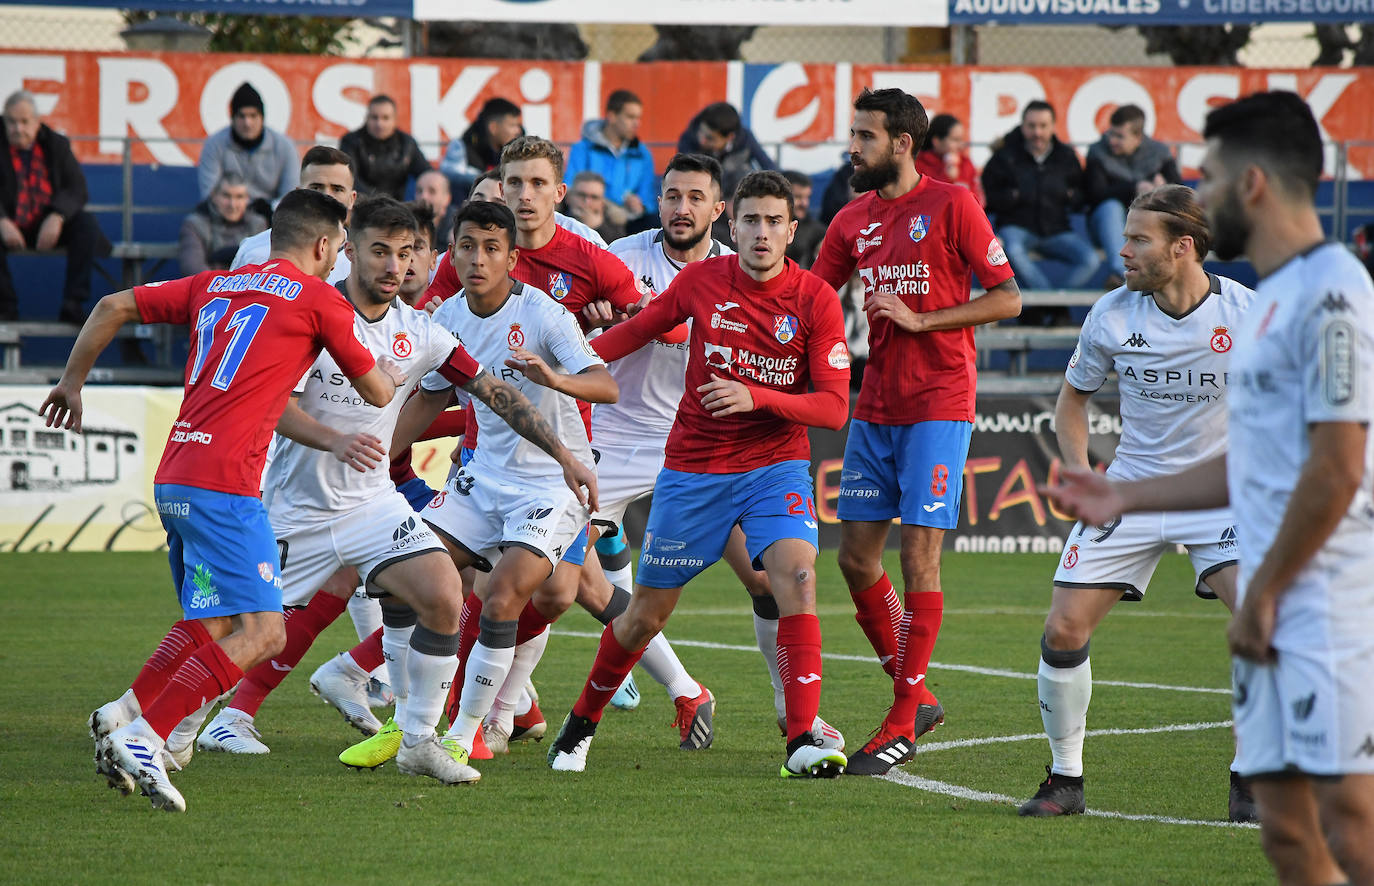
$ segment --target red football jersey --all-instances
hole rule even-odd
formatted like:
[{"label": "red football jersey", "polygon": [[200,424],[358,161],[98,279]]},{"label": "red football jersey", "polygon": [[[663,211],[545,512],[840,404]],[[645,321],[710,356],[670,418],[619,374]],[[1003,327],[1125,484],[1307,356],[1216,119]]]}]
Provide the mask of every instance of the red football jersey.
[{"label": "red football jersey", "polygon": [[[511,277],[543,291],[571,312],[585,331],[589,328],[581,311],[593,301],[605,300],[622,310],[638,302],[642,295],[635,276],[618,257],[560,226],[547,244],[539,249],[521,249]],[[436,297],[445,300],[463,288],[447,252],[439,259],[439,269],[423,297],[426,303]],[[476,449],[478,435],[475,413],[469,411],[464,446]],[[578,400],[590,440],[591,406]]]},{"label": "red football jersey", "polygon": [[727,255],[688,264],[660,296],[633,318],[593,340],[593,347],[604,356],[634,347],[688,320],[692,320],[685,391],[665,448],[665,467],[675,470],[699,473],[738,473],[789,460],[810,458],[806,426],[761,409],[717,418],[704,409],[697,388],[709,382],[712,374],[785,394],[806,394],[809,385],[847,384],[849,360],[838,297],[828,284],[788,260],[782,273],[761,284],[742,270],[737,256]]},{"label": "red football jersey", "polygon": [[[842,286],[857,269],[865,297],[878,289],[894,290],[913,311],[928,312],[969,302],[973,274],[985,289],[1001,284],[1014,275],[986,215],[968,189],[922,176],[915,188],[895,200],[883,200],[875,191],[864,194],[843,208],[832,220],[811,270],[833,286]],[[916,334],[908,333],[884,318],[870,321],[870,356],[853,416],[877,424],[899,425],[931,420],[971,421],[974,417],[976,382],[974,334],[972,327]]]},{"label": "red football jersey", "polygon": [[135,287],[134,294],[142,322],[163,322],[190,326],[192,332],[183,400],[155,477],[155,483],[182,485],[258,497],[268,443],[293,389],[324,346],[349,378],[357,378],[372,368],[375,359],[354,334],[354,308],[333,287],[280,259],[231,271],[210,271],[177,280]]}]

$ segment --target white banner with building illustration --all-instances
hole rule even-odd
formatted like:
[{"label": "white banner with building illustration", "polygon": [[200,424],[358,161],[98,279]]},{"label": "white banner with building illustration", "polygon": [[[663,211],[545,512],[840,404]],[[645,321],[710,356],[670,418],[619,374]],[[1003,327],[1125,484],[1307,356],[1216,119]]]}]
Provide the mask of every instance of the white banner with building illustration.
[{"label": "white banner with building illustration", "polygon": [[[83,392],[83,433],[47,427],[37,412],[50,389],[38,386],[0,386],[0,552],[31,551],[164,550],[165,536],[153,504],[153,480],[171,426],[181,403],[181,389],[122,386],[89,386]],[[437,489],[446,476],[454,440],[436,440],[416,445],[413,464],[419,474]]]}]

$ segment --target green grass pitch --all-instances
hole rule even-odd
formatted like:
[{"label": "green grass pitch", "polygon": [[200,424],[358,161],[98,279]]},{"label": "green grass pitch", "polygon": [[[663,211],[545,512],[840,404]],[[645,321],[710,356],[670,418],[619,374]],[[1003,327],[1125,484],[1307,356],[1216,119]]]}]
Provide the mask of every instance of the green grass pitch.
[{"label": "green grass pitch", "polygon": [[[1145,603],[1120,605],[1093,638],[1094,693],[1089,730],[1150,730],[1089,736],[1086,747],[1087,802],[1092,815],[1052,820],[1020,820],[1012,804],[1032,794],[1050,757],[1041,730],[1033,678],[1054,556],[949,554],[944,567],[947,613],[928,680],[948,711],[947,723],[923,741],[924,750],[893,779],[785,780],[777,777],[782,754],[765,668],[754,646],[749,602],[727,569],[718,565],[689,586],[667,631],[686,666],[718,697],[715,744],[703,753],[678,751],[672,704],[642,671],[635,672],[645,700],[635,713],[607,711],[583,775],[553,774],[544,762],[548,743],[516,745],[510,756],[480,764],[482,783],[453,789],[399,774],[391,764],[369,774],[345,770],[335,755],[360,736],[307,690],[307,675],[327,657],[356,641],[346,617],[329,629],[258,714],[268,757],[199,754],[174,780],[188,800],[185,816],[154,812],[144,797],[121,798],[94,774],[85,720],[94,707],[120,694],[178,613],[163,554],[4,554],[3,677],[0,862],[4,882],[91,883],[783,883],[1172,884],[1269,882],[1256,830],[1224,823],[1231,745],[1230,718],[1224,608],[1194,598],[1186,558],[1166,556]],[[832,551],[821,556],[819,604],[826,654],[822,713],[858,749],[890,704],[890,685],[857,626]],[[535,678],[552,734],[573,702],[591,663],[600,626],[578,609],[560,621]]]}]

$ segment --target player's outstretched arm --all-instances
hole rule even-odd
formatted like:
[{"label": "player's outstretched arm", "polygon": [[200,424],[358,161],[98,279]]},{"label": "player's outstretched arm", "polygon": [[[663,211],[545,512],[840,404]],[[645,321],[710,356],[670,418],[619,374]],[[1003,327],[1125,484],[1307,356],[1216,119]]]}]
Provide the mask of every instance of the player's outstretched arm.
[{"label": "player's outstretched arm", "polygon": [[1013,277],[965,303],[924,313],[915,312],[905,304],[894,291],[882,289],[876,290],[865,299],[864,308],[870,320],[886,319],[908,332],[915,333],[940,331],[981,325],[1019,316],[1021,309],[1021,299],[1018,287]]},{"label": "player's outstretched arm", "polygon": [[472,396],[485,404],[519,434],[546,452],[562,466],[565,482],[583,504],[588,505],[594,512],[597,508],[597,491],[595,473],[577,460],[554,434],[547,422],[534,406],[519,390],[487,373],[483,373],[462,388]]},{"label": "player's outstretched arm", "polygon": [[445,409],[450,397],[450,389],[434,391],[421,387],[403,406],[394,429],[391,447],[391,457],[396,457],[413,445]]},{"label": "player's outstretched arm", "polygon": [[1330,537],[1342,519],[1363,482],[1368,430],[1361,424],[1353,422],[1318,422],[1309,426],[1309,454],[1294,487],[1302,493],[1291,495],[1274,541],[1250,579],[1244,600],[1228,628],[1228,639],[1232,654],[1258,661],[1273,661],[1274,651],[1270,648],[1279,598]]},{"label": "player's outstretched arm", "polygon": [[553,370],[536,354],[523,347],[512,349],[512,356],[505,361],[507,367],[518,370],[531,380],[540,385],[590,403],[613,403],[617,401],[619,390],[616,382],[604,365],[589,366],[575,374],[560,373]]},{"label": "player's outstretched arm", "polygon": [[349,380],[360,396],[371,405],[381,408],[389,404],[398,388],[405,384],[405,375],[398,365],[385,357],[380,357],[372,368],[365,375]]},{"label": "player's outstretched arm", "polygon": [[828,381],[818,384],[816,391],[800,394],[787,393],[769,388],[751,386],[739,381],[722,378],[711,372],[711,381],[697,388],[703,408],[714,417],[720,418],[734,414],[761,410],[800,424],[837,430],[843,426],[848,416],[847,378]]},{"label": "player's outstretched arm", "polygon": [[1126,482],[1113,481],[1088,468],[1064,468],[1057,486],[1041,487],[1040,491],[1049,496],[1063,512],[1090,525],[1103,525],[1124,513],[1146,511],[1202,510],[1223,507],[1229,503],[1226,458],[1224,453],[1176,475]]},{"label": "player's outstretched arm", "polygon": [[338,460],[361,473],[380,464],[387,454],[381,440],[372,435],[363,433],[350,434],[336,430],[320,422],[303,411],[294,396],[288,402],[276,426],[276,431],[284,437],[312,448],[331,452]]},{"label": "player's outstretched arm", "polygon": [[99,301],[80,331],[68,358],[63,374],[40,407],[39,414],[44,417],[48,427],[60,426],[80,432],[82,412],[81,390],[97,357],[112,340],[123,325],[141,320],[132,289],[106,295]]},{"label": "player's outstretched arm", "polygon": [[1062,386],[1056,403],[1055,420],[1055,431],[1063,464],[1067,467],[1090,468],[1088,448],[1089,439],[1088,424],[1088,402],[1092,395],[1078,390],[1066,381]]}]

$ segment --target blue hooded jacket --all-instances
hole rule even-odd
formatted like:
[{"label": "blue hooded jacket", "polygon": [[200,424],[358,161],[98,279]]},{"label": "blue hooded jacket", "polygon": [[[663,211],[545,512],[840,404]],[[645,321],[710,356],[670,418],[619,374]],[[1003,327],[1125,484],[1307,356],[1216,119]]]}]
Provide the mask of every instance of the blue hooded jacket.
[{"label": "blue hooded jacket", "polygon": [[582,139],[570,148],[564,182],[571,187],[574,178],[579,172],[590,171],[600,174],[606,180],[606,198],[612,202],[622,205],[626,194],[635,193],[649,214],[657,214],[658,187],[652,154],[638,139],[632,139],[616,151],[604,137],[604,120],[587,121],[582,128]]}]

